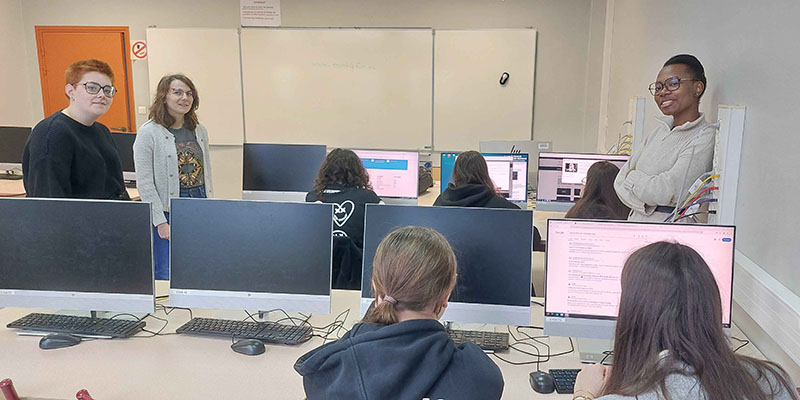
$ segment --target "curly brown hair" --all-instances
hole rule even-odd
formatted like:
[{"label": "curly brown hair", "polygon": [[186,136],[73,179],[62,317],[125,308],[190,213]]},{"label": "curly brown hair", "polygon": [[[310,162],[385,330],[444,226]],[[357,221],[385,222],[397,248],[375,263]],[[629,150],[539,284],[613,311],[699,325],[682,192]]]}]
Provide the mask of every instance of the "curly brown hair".
[{"label": "curly brown hair", "polygon": [[346,188],[359,188],[372,190],[369,176],[360,158],[351,150],[336,148],[331,151],[323,162],[321,166],[314,184],[313,190],[319,199],[322,199],[326,188],[330,186],[340,186]]}]

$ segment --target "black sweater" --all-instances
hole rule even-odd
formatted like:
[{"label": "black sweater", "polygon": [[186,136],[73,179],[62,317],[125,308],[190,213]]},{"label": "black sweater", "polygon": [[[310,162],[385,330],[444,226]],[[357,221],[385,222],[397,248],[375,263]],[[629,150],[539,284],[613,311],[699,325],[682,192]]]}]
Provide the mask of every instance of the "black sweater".
[{"label": "black sweater", "polygon": [[452,400],[485,400],[500,399],[504,384],[502,375],[498,367],[480,348],[470,343],[456,346],[443,326],[436,320],[422,319],[402,322],[386,326],[370,323],[358,324],[338,341],[324,345],[302,356],[296,363],[294,368],[303,378],[306,395],[309,400],[326,399],[377,399],[420,400],[424,398]]},{"label": "black sweater", "polygon": [[24,184],[28,197],[104,199],[129,200],[123,179],[120,159],[108,129],[101,123],[96,122],[91,126],[86,126],[76,121],[59,111],[38,123],[33,129],[24,150],[22,163]]}]

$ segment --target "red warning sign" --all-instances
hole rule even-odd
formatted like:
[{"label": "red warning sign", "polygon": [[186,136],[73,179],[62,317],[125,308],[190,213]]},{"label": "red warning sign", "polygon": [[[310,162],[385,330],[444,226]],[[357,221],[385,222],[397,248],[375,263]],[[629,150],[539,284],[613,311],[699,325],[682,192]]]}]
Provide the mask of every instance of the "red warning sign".
[{"label": "red warning sign", "polygon": [[142,60],[146,59],[147,55],[147,46],[145,41],[141,40],[132,40],[131,43],[131,60]]}]

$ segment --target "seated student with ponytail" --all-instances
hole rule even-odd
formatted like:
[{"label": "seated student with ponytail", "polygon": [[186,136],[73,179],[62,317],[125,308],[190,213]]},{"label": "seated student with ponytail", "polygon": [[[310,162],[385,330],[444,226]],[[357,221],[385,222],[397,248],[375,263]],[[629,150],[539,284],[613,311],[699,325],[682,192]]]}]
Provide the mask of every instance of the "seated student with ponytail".
[{"label": "seated student with ponytail", "polygon": [[730,348],[722,328],[722,309],[719,291],[714,276],[701,256],[690,247],[675,243],[656,242],[634,252],[624,264],[621,279],[621,295],[615,336],[613,367],[596,364],[585,368],[577,375],[573,400],[635,400],[685,399],[716,400],[740,399],[757,400],[798,400],[797,392],[786,373],[778,364],[737,354]]},{"label": "seated student with ponytail", "polygon": [[442,235],[432,229],[420,227],[405,227],[391,232],[379,245],[374,256],[372,283],[375,302],[362,323],[357,324],[340,340],[322,346],[302,356],[295,364],[295,368],[303,377],[305,392],[309,400],[322,399],[407,399],[488,400],[501,398],[504,384],[500,370],[481,349],[470,343],[456,346],[439,320],[447,305],[448,299],[456,283],[456,258],[449,244]]}]

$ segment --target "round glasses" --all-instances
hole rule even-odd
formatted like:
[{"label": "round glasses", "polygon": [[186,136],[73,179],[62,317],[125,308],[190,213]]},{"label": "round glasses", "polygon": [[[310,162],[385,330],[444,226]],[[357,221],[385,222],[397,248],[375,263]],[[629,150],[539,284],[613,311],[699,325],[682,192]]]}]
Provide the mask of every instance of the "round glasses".
[{"label": "round glasses", "polygon": [[90,81],[82,84],[85,88],[86,92],[91,95],[95,95],[99,93],[101,89],[106,97],[113,98],[117,91],[115,87],[108,85],[103,86],[96,82]]},{"label": "round glasses", "polygon": [[674,91],[678,89],[681,81],[697,81],[697,79],[689,78],[681,78],[674,76],[666,79],[662,82],[657,81],[650,84],[648,88],[652,95],[656,95],[663,91],[665,87],[668,91]]},{"label": "round glasses", "polygon": [[192,91],[184,91],[180,89],[175,89],[170,92],[176,97],[181,98],[185,95],[189,98],[193,99],[194,97],[194,92]]}]

